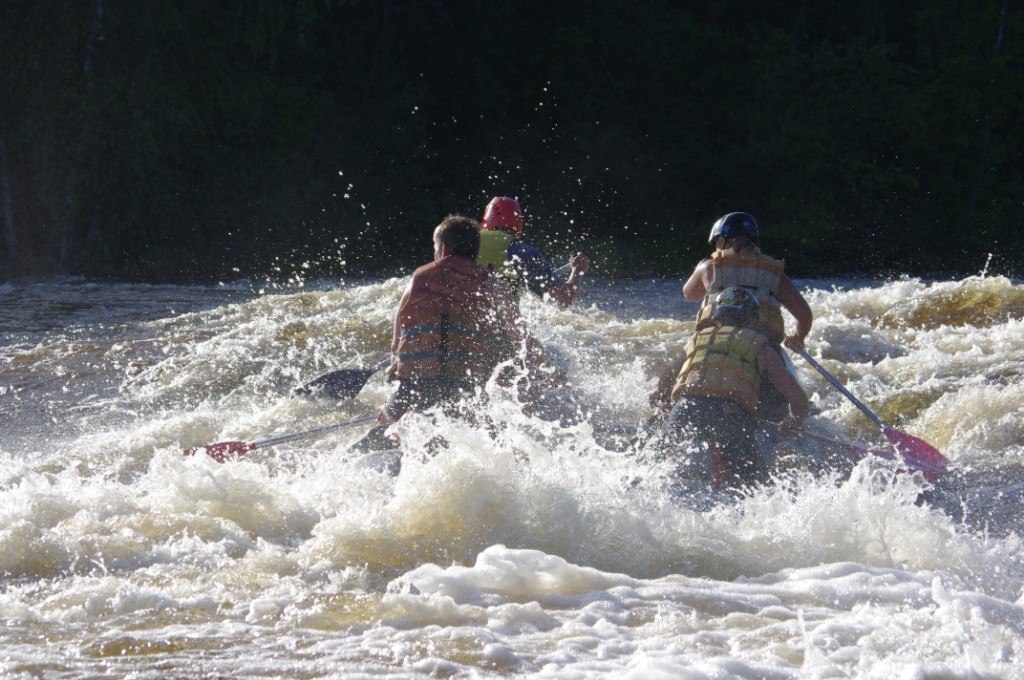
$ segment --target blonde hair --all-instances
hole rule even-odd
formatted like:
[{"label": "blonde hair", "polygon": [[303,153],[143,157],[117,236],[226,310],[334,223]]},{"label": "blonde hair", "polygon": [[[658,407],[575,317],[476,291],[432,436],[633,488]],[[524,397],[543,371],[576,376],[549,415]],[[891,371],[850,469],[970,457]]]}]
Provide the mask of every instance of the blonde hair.
[{"label": "blonde hair", "polygon": [[758,244],[755,239],[747,235],[740,235],[726,238],[721,249],[732,249],[741,252],[758,248]]}]

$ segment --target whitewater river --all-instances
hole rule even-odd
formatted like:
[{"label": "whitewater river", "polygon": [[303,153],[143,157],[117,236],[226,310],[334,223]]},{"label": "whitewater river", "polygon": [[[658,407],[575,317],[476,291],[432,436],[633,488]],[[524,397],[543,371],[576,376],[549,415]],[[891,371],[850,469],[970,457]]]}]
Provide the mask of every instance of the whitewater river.
[{"label": "whitewater river", "polygon": [[[385,357],[402,280],[313,285],[261,295],[246,286],[193,287],[66,283],[0,287],[0,674],[4,677],[349,677],[916,678],[1023,678],[1024,670],[1024,284],[992,276],[953,281],[799,281],[816,315],[807,349],[888,423],[939,448],[952,466],[934,488],[878,459],[844,459],[827,440],[879,444],[878,429],[797,356],[798,375],[821,414],[808,421],[808,432],[782,444],[776,482],[737,502],[697,503],[665,485],[659,468],[636,458],[607,436],[607,427],[641,424],[651,415],[645,399],[659,372],[690,336],[694,307],[681,301],[678,281],[588,282],[587,296],[568,311],[532,299],[523,306],[532,329],[579,386],[578,400],[588,419],[567,427],[524,413],[511,394],[496,387],[479,409],[489,428],[424,413],[399,424],[404,460],[400,476],[384,476],[347,451],[365,425],[256,451],[227,464],[181,454],[184,447],[231,439],[251,441],[375,414],[387,391],[379,374],[349,403],[289,396],[292,389],[332,369],[369,366]],[[440,431],[449,447],[425,446]]]}]

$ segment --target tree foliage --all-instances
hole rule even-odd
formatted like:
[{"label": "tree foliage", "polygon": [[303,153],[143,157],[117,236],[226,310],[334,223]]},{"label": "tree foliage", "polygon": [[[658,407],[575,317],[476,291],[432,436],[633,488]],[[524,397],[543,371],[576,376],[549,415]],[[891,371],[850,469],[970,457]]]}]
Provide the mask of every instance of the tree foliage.
[{"label": "tree foliage", "polygon": [[516,195],[526,207],[528,237],[558,256],[581,244],[609,271],[687,272],[704,252],[707,228],[723,212],[745,209],[760,218],[767,250],[786,259],[795,275],[835,275],[854,272],[958,273],[977,270],[991,251],[1003,272],[1019,273],[1024,245],[1024,132],[1019,125],[1024,89],[1020,11],[1005,0],[815,3],[806,1],[596,2],[437,0],[182,0],[173,3],[118,0],[8,0],[0,5],[0,172],[10,209],[0,212],[0,277],[65,273],[156,280],[202,280],[287,271],[303,262],[322,275],[398,270],[429,257],[429,229],[450,211],[478,216],[490,195]]}]

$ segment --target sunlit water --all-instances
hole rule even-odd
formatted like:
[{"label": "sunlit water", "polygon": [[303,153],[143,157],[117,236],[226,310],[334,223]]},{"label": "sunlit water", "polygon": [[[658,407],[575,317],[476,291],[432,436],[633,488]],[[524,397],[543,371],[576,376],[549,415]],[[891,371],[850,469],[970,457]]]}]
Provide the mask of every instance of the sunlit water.
[{"label": "sunlit water", "polygon": [[[678,281],[590,282],[588,296],[568,311],[530,299],[523,306],[532,329],[575,381],[585,421],[566,426],[523,413],[513,394],[496,387],[476,408],[489,428],[433,414],[413,415],[398,426],[404,459],[399,477],[382,475],[346,449],[364,430],[353,427],[255,452],[227,464],[181,455],[184,447],[230,439],[250,441],[372,415],[387,394],[380,374],[350,403],[293,397],[290,390],[334,368],[370,366],[386,356],[391,319],[404,281],[328,284],[260,297],[245,286],[204,288],[62,283],[0,287],[0,673],[12,677],[266,677],[491,676],[683,678],[1024,678],[1024,381],[1024,285],[990,276],[949,282],[800,282],[816,315],[808,349],[885,421],[940,448],[954,465],[935,488],[880,461],[843,458],[821,439],[879,444],[877,428],[798,357],[798,376],[821,410],[803,435],[782,444],[775,483],[737,502],[683,497],[664,483],[663,471],[624,451],[604,430],[647,421],[646,392],[691,332],[694,307],[681,302]],[[439,432],[448,448],[426,445]]]}]

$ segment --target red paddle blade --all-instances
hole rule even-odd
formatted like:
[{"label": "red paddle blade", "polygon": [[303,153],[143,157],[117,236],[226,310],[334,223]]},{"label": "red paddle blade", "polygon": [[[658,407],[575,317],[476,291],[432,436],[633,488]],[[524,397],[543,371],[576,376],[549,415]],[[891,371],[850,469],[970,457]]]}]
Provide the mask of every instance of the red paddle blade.
[{"label": "red paddle blade", "polygon": [[919,472],[930,482],[934,482],[946,472],[945,465],[932,463],[910,456],[904,455],[900,461],[892,448],[876,449],[869,449],[850,443],[846,448],[853,454],[860,457],[871,455],[905,464],[904,471]]},{"label": "red paddle blade", "polygon": [[257,447],[251,443],[239,441],[227,441],[185,450],[184,455],[189,456],[193,455],[201,451],[220,463],[226,462],[227,460],[240,457],[249,451],[253,450]]},{"label": "red paddle blade", "polygon": [[890,443],[901,455],[908,465],[920,470],[929,481],[933,481],[946,472],[948,461],[944,455],[928,443],[918,438],[887,426],[884,429],[884,434]]}]

